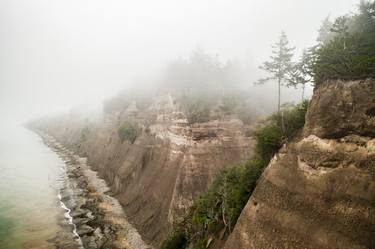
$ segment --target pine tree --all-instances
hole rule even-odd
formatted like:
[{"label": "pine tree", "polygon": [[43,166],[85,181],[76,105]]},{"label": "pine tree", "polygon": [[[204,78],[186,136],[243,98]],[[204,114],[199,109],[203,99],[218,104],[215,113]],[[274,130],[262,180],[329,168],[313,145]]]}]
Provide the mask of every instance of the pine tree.
[{"label": "pine tree", "polygon": [[288,73],[293,69],[293,65],[292,60],[294,47],[289,47],[289,42],[285,32],[282,31],[278,41],[272,46],[273,50],[272,51],[272,56],[269,58],[272,60],[264,62],[260,68],[266,71],[272,75],[269,77],[263,78],[258,81],[257,84],[263,84],[268,81],[273,80],[277,80],[278,86],[278,113],[280,110],[281,86],[287,79]]},{"label": "pine tree", "polygon": [[295,64],[293,68],[288,75],[288,86],[292,86],[296,87],[301,84],[302,90],[301,99],[304,100],[304,95],[306,84],[314,82],[313,81],[313,76],[314,78],[313,70],[313,66],[316,59],[314,55],[315,55],[315,51],[316,47],[313,47],[308,49],[304,49],[301,57],[299,61]]},{"label": "pine tree", "polygon": [[318,44],[314,54],[315,58],[313,68],[313,73],[315,85],[318,85],[329,79],[353,79],[369,77],[374,77],[375,67],[375,1],[361,1],[357,13],[353,13],[336,18],[330,30],[330,40],[323,43]]},{"label": "pine tree", "polygon": [[317,41],[322,44],[328,42],[333,38],[332,36],[331,29],[333,25],[333,24],[330,20],[330,16],[327,16],[323,21],[321,26],[318,31],[318,36]]}]

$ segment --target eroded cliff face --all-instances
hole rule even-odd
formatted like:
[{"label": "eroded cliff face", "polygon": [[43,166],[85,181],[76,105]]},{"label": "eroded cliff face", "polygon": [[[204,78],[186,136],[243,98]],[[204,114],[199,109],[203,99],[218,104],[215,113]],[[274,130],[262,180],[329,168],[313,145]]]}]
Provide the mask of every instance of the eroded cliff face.
[{"label": "eroded cliff face", "polygon": [[[45,122],[40,127],[66,145],[76,148],[87,156],[89,165],[103,177],[110,186],[114,196],[120,201],[130,222],[135,226],[146,242],[156,245],[163,239],[173,223],[184,215],[194,199],[203,191],[207,190],[214,177],[220,169],[240,163],[251,157],[253,142],[251,135],[251,126],[243,124],[240,120],[223,115],[217,115],[208,122],[189,125],[177,102],[170,96],[157,97],[148,108],[139,111],[134,102],[127,109],[105,115],[103,121],[91,126],[89,134],[84,140],[79,141],[85,125],[84,121],[72,125],[70,118]],[[117,131],[123,120],[130,120],[137,123],[141,127],[142,131],[133,144],[127,141],[121,142],[118,135]]]},{"label": "eroded cliff face", "polygon": [[312,134],[322,138],[340,138],[350,134],[356,134],[366,136],[375,137],[375,86],[374,79],[366,79],[368,80],[348,81],[350,82],[340,81],[327,82],[315,90],[313,98],[309,106],[304,132],[305,136]]},{"label": "eroded cliff face", "polygon": [[262,175],[256,188],[243,211],[233,232],[225,244],[225,248],[232,249],[244,248],[248,249],[277,248],[375,248],[375,118],[374,114],[375,106],[375,79],[345,82],[339,81],[329,82],[320,86],[315,91],[308,110],[303,135],[286,145],[272,160]]}]

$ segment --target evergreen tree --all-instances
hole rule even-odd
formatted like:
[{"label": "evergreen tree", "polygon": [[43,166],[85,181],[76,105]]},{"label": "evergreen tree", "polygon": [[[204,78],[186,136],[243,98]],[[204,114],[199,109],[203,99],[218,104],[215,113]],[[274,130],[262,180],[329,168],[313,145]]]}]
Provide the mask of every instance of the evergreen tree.
[{"label": "evergreen tree", "polygon": [[336,19],[331,28],[331,32],[332,32],[336,33],[340,35],[344,35],[347,34],[348,26],[348,17],[346,16],[341,16]]},{"label": "evergreen tree", "polygon": [[313,81],[314,74],[313,73],[313,66],[315,62],[316,58],[315,57],[315,51],[316,47],[313,47],[308,49],[304,49],[301,57],[299,62],[296,63],[293,68],[290,72],[288,78],[288,86],[292,86],[296,87],[299,85],[301,85],[302,90],[301,98],[302,102],[304,100],[304,96],[305,88],[308,83],[312,83]]},{"label": "evergreen tree", "polygon": [[331,40],[332,39],[332,35],[331,30],[333,23],[329,20],[330,16],[327,16],[323,21],[321,26],[318,31],[318,36],[317,41],[322,44],[327,42]]},{"label": "evergreen tree", "polygon": [[369,77],[374,77],[375,67],[375,1],[361,1],[358,13],[347,15],[339,17],[335,20],[330,30],[330,40],[319,44],[314,54],[315,62],[312,68],[315,84],[319,84],[330,79],[351,79]]},{"label": "evergreen tree", "polygon": [[282,31],[278,41],[271,47],[273,48],[272,52],[272,56],[270,57],[271,61],[266,61],[260,68],[266,71],[272,75],[265,78],[260,79],[256,84],[263,84],[268,81],[273,80],[277,80],[278,86],[278,113],[280,110],[280,99],[281,91],[280,93],[281,86],[287,78],[289,73],[293,68],[292,60],[294,47],[288,47],[289,43],[286,34]]}]

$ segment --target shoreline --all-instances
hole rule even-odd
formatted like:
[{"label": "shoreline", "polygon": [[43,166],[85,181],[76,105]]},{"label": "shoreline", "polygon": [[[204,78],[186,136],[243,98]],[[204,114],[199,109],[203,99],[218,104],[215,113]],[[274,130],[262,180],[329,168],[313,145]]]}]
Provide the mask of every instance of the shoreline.
[{"label": "shoreline", "polygon": [[[66,182],[66,186],[59,190],[61,208],[65,209],[65,218],[71,226],[71,235],[78,242],[75,248],[98,249],[100,248],[127,249],[152,249],[152,247],[146,244],[137,231],[127,220],[122,207],[115,198],[107,194],[110,190],[105,181],[97,176],[97,172],[91,170],[87,163],[87,159],[77,155],[63,146],[53,137],[39,130],[32,130],[42,138],[44,144],[55,152],[63,161],[65,165]],[[66,242],[66,238],[60,238],[58,234],[53,241],[60,248],[74,248],[70,246],[62,246]]]}]

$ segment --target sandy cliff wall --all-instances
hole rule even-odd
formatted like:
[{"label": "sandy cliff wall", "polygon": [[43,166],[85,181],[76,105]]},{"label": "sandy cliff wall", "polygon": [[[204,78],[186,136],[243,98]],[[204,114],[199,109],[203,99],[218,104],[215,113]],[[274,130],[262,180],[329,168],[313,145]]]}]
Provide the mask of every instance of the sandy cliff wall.
[{"label": "sandy cliff wall", "polygon": [[[253,145],[253,139],[251,135],[251,127],[243,124],[240,120],[226,116],[220,116],[208,122],[190,125],[174,99],[170,96],[157,97],[150,106],[143,110],[138,110],[134,103],[124,110],[106,115],[103,120],[94,126],[90,125],[90,131],[83,141],[80,136],[86,124],[68,117],[43,123],[40,127],[65,144],[78,149],[88,157],[89,163],[107,182],[110,186],[114,196],[118,198],[124,209],[131,223],[136,227],[147,242],[157,245],[166,234],[174,221],[182,216],[195,198],[210,185],[216,173],[221,169],[244,161],[250,157]],[[117,133],[118,128],[124,120],[131,120],[139,125],[142,131],[133,144],[127,141],[121,142]]]},{"label": "sandy cliff wall", "polygon": [[352,248],[375,248],[375,101],[375,79],[344,82],[340,81],[329,82],[316,89],[307,113],[303,136],[290,143],[275,156],[266,169],[241,215],[233,232],[227,241],[225,247],[229,249],[298,248]]}]

